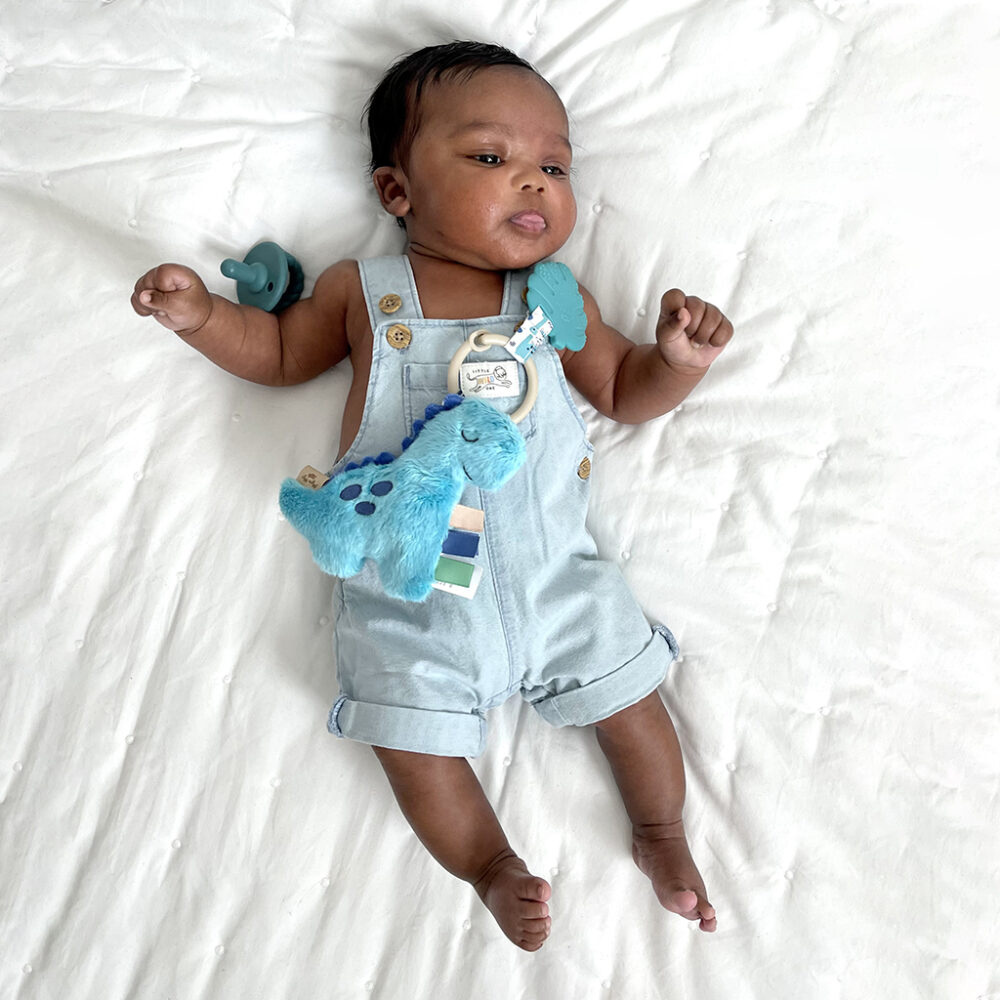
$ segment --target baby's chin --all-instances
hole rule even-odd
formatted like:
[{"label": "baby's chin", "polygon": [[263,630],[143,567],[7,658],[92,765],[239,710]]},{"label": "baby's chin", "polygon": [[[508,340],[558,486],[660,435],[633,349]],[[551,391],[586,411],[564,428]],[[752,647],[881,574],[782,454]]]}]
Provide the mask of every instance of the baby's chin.
[{"label": "baby's chin", "polygon": [[550,240],[546,241],[538,241],[525,245],[518,242],[513,245],[499,243],[484,254],[490,269],[500,271],[511,271],[529,268],[556,253],[566,241],[560,240]]},{"label": "baby's chin", "polygon": [[507,255],[495,258],[490,264],[490,269],[498,271],[514,271],[532,268],[536,264],[550,256],[557,251],[553,250],[540,255],[538,253],[530,254]]},{"label": "baby's chin", "polygon": [[512,237],[496,236],[461,245],[446,240],[411,240],[411,246],[418,246],[429,255],[482,270],[499,271],[511,271],[529,268],[557,252],[566,241],[552,233],[542,235],[538,238],[525,238],[518,232]]}]

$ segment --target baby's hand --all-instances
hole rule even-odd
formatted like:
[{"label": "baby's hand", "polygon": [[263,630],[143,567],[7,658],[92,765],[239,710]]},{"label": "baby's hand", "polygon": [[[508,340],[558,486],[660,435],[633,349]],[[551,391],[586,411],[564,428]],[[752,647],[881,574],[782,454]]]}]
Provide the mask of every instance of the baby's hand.
[{"label": "baby's hand", "polygon": [[657,345],[663,358],[671,367],[705,370],[716,360],[733,335],[733,326],[717,307],[698,298],[686,296],[684,292],[675,288],[664,294],[661,300],[661,308],[656,330]]},{"label": "baby's hand", "polygon": [[195,333],[206,323],[212,311],[212,299],[204,283],[194,271],[182,265],[165,263],[149,271],[138,280],[131,298],[133,309],[141,316],[152,316],[163,326],[182,335]]}]

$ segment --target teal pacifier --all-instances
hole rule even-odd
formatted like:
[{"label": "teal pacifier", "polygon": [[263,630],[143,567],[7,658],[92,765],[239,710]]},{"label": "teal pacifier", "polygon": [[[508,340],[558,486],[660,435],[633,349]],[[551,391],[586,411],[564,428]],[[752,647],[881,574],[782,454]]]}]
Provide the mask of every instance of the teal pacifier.
[{"label": "teal pacifier", "polygon": [[238,300],[241,304],[254,306],[269,312],[279,312],[296,302],[301,296],[304,285],[304,274],[299,262],[274,242],[262,242],[250,250],[242,262],[228,258],[222,262],[221,271],[227,277],[235,280]]}]

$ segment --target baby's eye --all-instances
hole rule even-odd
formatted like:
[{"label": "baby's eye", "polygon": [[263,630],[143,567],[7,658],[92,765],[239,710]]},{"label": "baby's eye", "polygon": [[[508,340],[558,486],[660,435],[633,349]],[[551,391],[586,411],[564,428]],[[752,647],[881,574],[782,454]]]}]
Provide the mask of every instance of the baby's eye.
[{"label": "baby's eye", "polygon": [[502,162],[500,155],[490,153],[488,154],[477,154],[472,158],[477,161],[489,165],[498,165]]},{"label": "baby's eye", "polygon": [[553,176],[564,176],[565,172],[562,168],[556,165],[545,165],[541,168],[543,172]]}]

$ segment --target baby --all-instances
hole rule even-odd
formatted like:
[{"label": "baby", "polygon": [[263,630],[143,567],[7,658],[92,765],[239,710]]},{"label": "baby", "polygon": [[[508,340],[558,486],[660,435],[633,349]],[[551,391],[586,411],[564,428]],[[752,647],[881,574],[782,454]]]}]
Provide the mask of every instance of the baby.
[{"label": "baby", "polygon": [[[435,590],[424,603],[387,597],[370,562],[358,576],[339,582],[336,645],[341,694],[329,718],[331,732],[372,745],[407,821],[440,865],[472,885],[507,937],[529,952],[540,948],[550,932],[550,884],[531,873],[510,845],[468,761],[485,748],[485,711],[518,692],[552,725],[594,726],[632,824],[634,861],[649,878],[661,905],[713,932],[717,918],[688,847],[682,822],[685,783],[680,746],[657,689],[678,649],[667,628],[647,624],[614,565],[601,561],[584,526],[592,450],[565,384],[566,378],[602,415],[633,424],[664,414],[685,399],[729,341],[734,329],[718,308],[674,288],[662,296],[655,343],[638,346],[604,322],[595,299],[580,285],[587,319],[585,346],[575,353],[544,344],[536,350],[539,399],[522,424],[528,459],[512,480],[494,494],[467,488],[461,503],[484,511],[483,580],[472,600]],[[413,419],[446,394],[447,362],[477,328],[509,335],[525,316],[522,294],[529,269],[564,246],[576,221],[567,115],[555,90],[522,59],[498,46],[457,42],[418,50],[390,68],[367,107],[374,186],[383,207],[406,228],[405,255],[336,263],[318,276],[313,293],[275,316],[213,295],[190,268],[164,263],[139,278],[131,300],[137,314],[154,318],[227,371],[265,385],[288,385],[311,379],[349,356],[354,373],[343,418],[338,465],[398,448]],[[497,347],[477,357],[484,363],[510,357]],[[519,400],[503,398],[493,404],[509,410]]]}]

